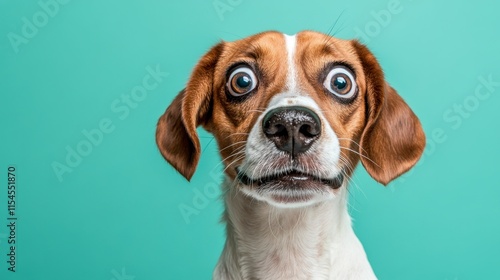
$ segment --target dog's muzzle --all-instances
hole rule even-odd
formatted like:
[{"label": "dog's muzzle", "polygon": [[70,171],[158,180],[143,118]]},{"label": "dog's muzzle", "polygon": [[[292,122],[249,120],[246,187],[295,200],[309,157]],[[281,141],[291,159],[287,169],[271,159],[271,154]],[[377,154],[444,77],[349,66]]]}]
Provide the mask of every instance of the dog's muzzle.
[{"label": "dog's muzzle", "polygon": [[282,169],[273,174],[267,174],[263,177],[251,178],[237,167],[238,180],[245,185],[253,187],[257,189],[306,190],[316,189],[321,185],[326,185],[333,189],[339,188],[345,180],[341,171],[335,178],[321,178],[309,172],[303,172],[304,168],[297,167],[303,164],[303,154],[310,149],[314,142],[320,138],[322,130],[320,117],[312,110],[302,106],[276,107],[266,113],[262,121],[262,130],[266,138],[270,140],[275,145],[278,150],[285,152],[284,156],[287,160],[288,167],[284,170]]}]

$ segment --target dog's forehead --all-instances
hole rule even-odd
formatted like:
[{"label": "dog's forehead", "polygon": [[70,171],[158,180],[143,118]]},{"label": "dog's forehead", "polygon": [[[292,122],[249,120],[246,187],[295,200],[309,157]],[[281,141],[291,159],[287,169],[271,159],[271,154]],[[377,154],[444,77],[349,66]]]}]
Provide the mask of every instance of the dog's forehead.
[{"label": "dog's forehead", "polygon": [[226,43],[234,46],[236,48],[230,48],[227,50],[244,53],[253,50],[258,52],[262,50],[268,51],[271,50],[275,50],[280,52],[287,51],[286,39],[292,37],[296,39],[297,53],[317,49],[317,50],[326,52],[331,51],[335,52],[336,51],[353,51],[352,47],[349,40],[344,40],[321,33],[313,31],[304,31],[294,34],[288,34],[275,31],[269,31],[257,34],[235,41]]},{"label": "dog's forehead", "polygon": [[286,55],[293,51],[295,58],[302,58],[302,59],[314,57],[334,56],[340,59],[353,60],[357,60],[356,53],[350,41],[341,39],[323,34],[318,32],[310,31],[303,31],[296,34],[287,34],[274,31],[270,31],[254,35],[232,42],[226,42],[228,46],[226,49],[228,58],[234,59],[243,56],[247,56],[254,58],[276,56],[282,54]]}]

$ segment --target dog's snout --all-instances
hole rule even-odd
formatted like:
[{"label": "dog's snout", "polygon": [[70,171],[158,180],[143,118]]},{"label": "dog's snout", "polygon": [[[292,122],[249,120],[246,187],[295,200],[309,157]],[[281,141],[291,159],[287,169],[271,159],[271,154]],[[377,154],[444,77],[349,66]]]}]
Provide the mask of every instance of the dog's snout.
[{"label": "dog's snout", "polygon": [[270,111],[265,115],[262,123],[263,131],[267,138],[274,142],[277,148],[281,150],[290,153],[293,157],[308,150],[316,139],[319,138],[321,131],[321,123],[320,119],[316,113],[309,109],[304,107],[292,106],[294,107],[282,107],[276,108]]}]

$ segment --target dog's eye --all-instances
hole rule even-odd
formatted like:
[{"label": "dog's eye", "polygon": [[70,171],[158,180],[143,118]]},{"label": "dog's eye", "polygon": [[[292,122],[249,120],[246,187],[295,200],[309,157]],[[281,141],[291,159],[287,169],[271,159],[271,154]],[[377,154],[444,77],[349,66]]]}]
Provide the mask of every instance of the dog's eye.
[{"label": "dog's eye", "polygon": [[330,92],[341,98],[347,99],[351,98],[356,94],[357,90],[357,86],[355,81],[354,76],[350,70],[342,66],[338,66],[330,70],[323,84],[326,89]]},{"label": "dog's eye", "polygon": [[257,85],[257,80],[255,75],[252,69],[248,67],[244,66],[245,67],[240,67],[232,71],[230,75],[226,86],[230,94],[237,97],[247,94],[253,90]]}]

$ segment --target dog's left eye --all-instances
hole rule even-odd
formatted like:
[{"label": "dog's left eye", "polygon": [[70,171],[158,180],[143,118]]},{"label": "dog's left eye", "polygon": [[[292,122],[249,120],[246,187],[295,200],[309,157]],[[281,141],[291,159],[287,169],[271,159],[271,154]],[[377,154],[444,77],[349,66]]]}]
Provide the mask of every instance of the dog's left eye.
[{"label": "dog's left eye", "polygon": [[251,92],[257,85],[257,80],[255,74],[251,68],[244,66],[245,67],[240,67],[234,70],[230,75],[226,86],[230,94],[237,97],[242,96]]},{"label": "dog's left eye", "polygon": [[328,74],[323,84],[326,89],[330,92],[341,98],[346,99],[350,99],[356,94],[357,90],[357,85],[355,81],[353,73],[347,68],[343,66],[337,66],[332,69]]}]

